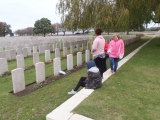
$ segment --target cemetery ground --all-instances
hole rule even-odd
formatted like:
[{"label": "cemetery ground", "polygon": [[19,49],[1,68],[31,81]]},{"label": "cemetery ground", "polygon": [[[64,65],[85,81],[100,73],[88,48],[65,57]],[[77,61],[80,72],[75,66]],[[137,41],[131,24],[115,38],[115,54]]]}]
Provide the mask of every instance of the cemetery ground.
[{"label": "cemetery ground", "polygon": [[[155,85],[156,88],[158,84],[157,75],[158,75],[157,70],[158,64],[158,58],[153,58],[159,53],[157,52],[152,54],[152,52],[159,49],[155,44],[153,51],[147,51],[148,49],[144,50],[143,53],[144,55],[148,55],[150,61],[150,65],[146,60],[144,62],[143,56],[139,58],[139,56],[135,55],[132,64],[129,62],[120,69],[118,71],[115,75],[105,82],[103,84],[102,88],[97,90],[87,99],[82,103],[82,107],[80,106],[75,110],[80,114],[100,120],[107,116],[111,115],[110,118],[114,115],[118,117],[118,112],[121,116],[120,112],[124,111],[128,106],[128,108],[124,114],[124,118],[126,117],[132,118],[132,112],[136,112],[135,109],[136,106],[141,105],[139,109],[143,109],[143,104],[138,103],[134,103],[133,96],[140,95],[139,97],[142,101],[147,99],[155,101],[155,105],[154,104],[144,103],[151,106],[148,106],[152,108],[147,111],[151,112],[153,107],[155,110],[152,115],[158,116],[156,112],[156,106],[155,108],[156,103],[155,98],[156,100],[158,96],[158,90],[154,88],[155,95],[150,93],[148,98],[147,90],[150,90],[149,86]],[[0,119],[29,120],[33,119],[34,120],[44,120],[46,115],[65,101],[72,96],[66,93],[71,90],[75,85],[81,76],[86,76],[87,68],[83,68],[58,80],[54,81],[47,85],[31,93],[21,97],[17,97],[9,92],[12,91],[12,83],[10,75],[6,76],[0,78],[0,101],[1,99],[0,108]],[[27,85],[35,81],[35,69],[25,70],[25,80]],[[150,38],[144,38],[139,41],[126,47],[126,51],[125,56],[131,52],[139,46],[148,40]],[[53,74],[53,65],[48,63],[45,67],[46,72],[46,76],[49,76]],[[153,77],[152,81],[145,81],[148,75]],[[62,70],[66,69],[66,62],[62,62]],[[154,61],[155,66],[151,64],[152,63],[149,55],[151,55]],[[127,103],[124,109],[120,103]],[[145,71],[145,76],[140,76],[142,71]],[[85,108],[88,113],[89,114],[83,114],[84,108]],[[130,110],[131,112],[131,117],[126,115]],[[83,106],[83,104],[89,104],[89,101],[92,105]],[[135,113],[134,117],[139,117],[138,113]],[[148,68],[148,71],[146,72],[148,65],[154,68]],[[136,65],[135,71],[131,71],[134,67]],[[99,111],[104,113],[101,116]],[[145,96],[139,93],[145,93]],[[108,96],[109,93],[114,96]],[[28,64],[33,61],[29,60]],[[140,73],[136,72],[136,70],[139,71],[140,69]],[[133,84],[136,85],[134,90]],[[104,107],[100,105],[102,102]],[[99,116],[103,118],[95,118]],[[153,41],[158,41],[158,38]],[[108,60],[106,65],[109,65]],[[140,84],[143,87],[139,88]],[[157,108],[157,112],[160,109],[160,108]],[[139,81],[133,81],[137,79]],[[120,109],[116,109],[117,106]],[[93,112],[89,111],[93,109]],[[141,66],[141,64],[144,65],[146,66]],[[109,112],[106,110],[111,110]],[[145,88],[148,86],[148,89]],[[149,82],[153,82],[152,84]],[[125,93],[125,97],[123,93]],[[74,64],[75,66],[75,59]],[[95,115],[99,114],[98,116]],[[152,69],[152,71],[149,70]]]},{"label": "cemetery ground", "polygon": [[108,80],[104,82],[102,88],[96,90],[86,99],[77,107],[72,112],[92,118],[96,120],[159,120],[160,118],[160,94],[159,96],[160,90],[160,74],[159,76],[160,68],[160,57],[159,53],[160,49],[160,36],[159,38],[155,38],[145,46],[132,58],[119,69],[117,73],[111,76]]}]

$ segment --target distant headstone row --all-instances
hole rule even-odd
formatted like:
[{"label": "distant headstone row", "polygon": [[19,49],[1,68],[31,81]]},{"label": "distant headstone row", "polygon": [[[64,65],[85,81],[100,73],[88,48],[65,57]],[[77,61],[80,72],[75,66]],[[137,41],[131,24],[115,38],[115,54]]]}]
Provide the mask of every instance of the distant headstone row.
[{"label": "distant headstone row", "polygon": [[[76,46],[78,52],[81,45],[82,47],[83,45],[83,49],[87,44],[87,40],[82,40],[80,41],[66,42],[51,44],[28,44],[16,46],[16,44],[14,47],[10,46],[11,47],[7,46],[4,48],[0,47],[0,58],[7,58],[7,60],[12,60],[16,59],[16,55],[24,54],[22,55],[25,57],[32,56],[32,51],[33,53],[35,52],[39,52],[39,54],[44,54],[45,52],[45,50],[51,50],[49,51],[53,52],[57,49],[55,48],[59,48],[60,50],[67,49],[71,48],[71,53]],[[64,54],[66,54],[65,52]]]}]

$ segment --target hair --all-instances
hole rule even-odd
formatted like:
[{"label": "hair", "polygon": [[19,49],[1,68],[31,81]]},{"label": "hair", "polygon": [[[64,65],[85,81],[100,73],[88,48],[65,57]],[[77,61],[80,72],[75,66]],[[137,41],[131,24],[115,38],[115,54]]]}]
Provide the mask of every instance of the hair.
[{"label": "hair", "polygon": [[118,39],[120,39],[121,38],[120,34],[117,34]]},{"label": "hair", "polygon": [[95,30],[95,34],[97,35],[101,35],[102,31],[103,33],[102,29],[98,28]]},{"label": "hair", "polygon": [[116,37],[118,37],[117,34],[114,34],[112,38],[113,39]]}]

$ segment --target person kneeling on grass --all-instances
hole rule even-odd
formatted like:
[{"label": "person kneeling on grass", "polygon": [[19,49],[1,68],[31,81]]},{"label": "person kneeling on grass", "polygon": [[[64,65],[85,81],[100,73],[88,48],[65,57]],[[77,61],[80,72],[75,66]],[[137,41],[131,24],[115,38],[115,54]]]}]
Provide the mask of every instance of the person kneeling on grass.
[{"label": "person kneeling on grass", "polygon": [[97,69],[96,65],[94,61],[89,61],[85,64],[87,64],[88,71],[87,72],[88,76],[86,77],[81,77],[76,87],[74,88],[76,89],[71,89],[73,90],[67,93],[69,94],[76,94],[78,89],[79,89],[80,86],[85,87],[87,89],[96,89],[102,86],[102,78],[98,68]]}]

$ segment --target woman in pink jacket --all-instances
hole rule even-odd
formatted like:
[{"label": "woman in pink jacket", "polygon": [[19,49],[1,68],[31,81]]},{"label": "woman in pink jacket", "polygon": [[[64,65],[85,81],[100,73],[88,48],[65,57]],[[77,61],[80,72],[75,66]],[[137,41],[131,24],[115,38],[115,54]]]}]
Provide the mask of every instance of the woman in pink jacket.
[{"label": "woman in pink jacket", "polygon": [[102,32],[102,30],[98,28],[98,29],[95,30],[96,37],[93,42],[92,47],[91,53],[93,54],[94,61],[100,72],[102,78],[103,78],[103,74],[106,70],[104,68],[104,64],[106,64],[105,59],[106,56],[105,55],[104,48],[105,44],[105,40],[101,34]]},{"label": "woman in pink jacket", "polygon": [[109,48],[108,50],[110,62],[111,73],[112,71],[113,75],[116,71],[118,66],[118,60],[123,58],[124,52],[124,44],[123,40],[119,37],[120,36],[115,34],[109,44]]}]

